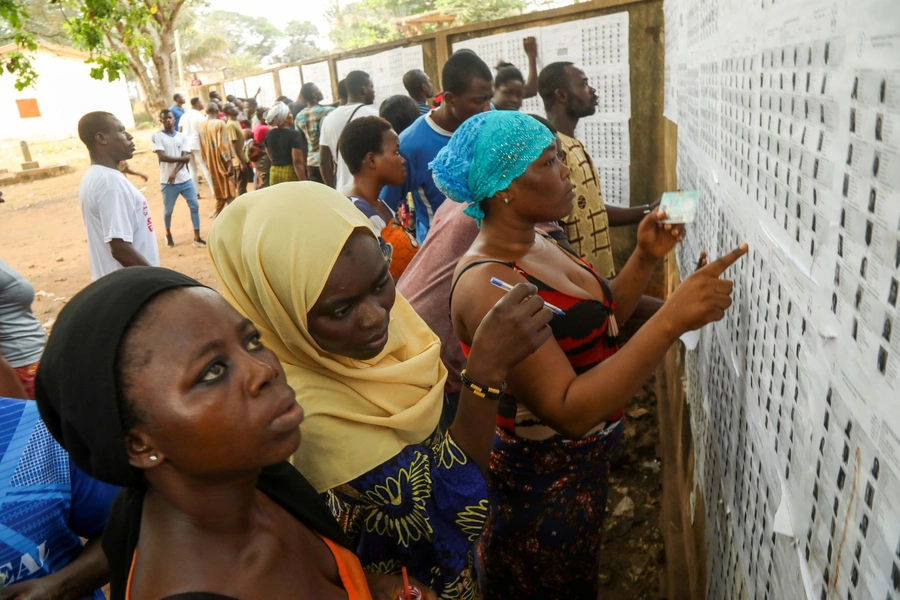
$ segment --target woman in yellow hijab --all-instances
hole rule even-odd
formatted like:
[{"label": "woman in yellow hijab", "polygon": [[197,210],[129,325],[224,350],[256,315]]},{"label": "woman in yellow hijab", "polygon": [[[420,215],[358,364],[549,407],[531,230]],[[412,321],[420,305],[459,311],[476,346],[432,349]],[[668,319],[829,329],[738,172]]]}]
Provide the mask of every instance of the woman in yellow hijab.
[{"label": "woman in yellow hijab", "polygon": [[463,390],[457,416],[448,433],[438,430],[446,371],[440,360],[440,341],[397,292],[375,235],[364,215],[335,190],[315,183],[285,183],[243,196],[218,217],[209,235],[210,253],[226,298],[260,330],[263,342],[276,353],[307,416],[301,428],[303,443],[292,462],[320,492],[327,492],[333,512],[356,545],[364,569],[395,574],[403,567],[443,598],[478,598],[472,542],[480,535],[486,511],[486,486],[481,472],[489,461],[497,404],[472,392],[503,388],[506,373],[548,339],[550,316],[532,285],[517,286],[486,316],[473,344],[467,374],[473,384]]}]

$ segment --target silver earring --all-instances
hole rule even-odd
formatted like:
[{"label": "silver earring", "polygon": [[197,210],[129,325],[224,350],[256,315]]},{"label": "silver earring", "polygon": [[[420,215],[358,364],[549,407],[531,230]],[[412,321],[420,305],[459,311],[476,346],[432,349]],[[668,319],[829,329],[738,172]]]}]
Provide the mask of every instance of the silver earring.
[{"label": "silver earring", "polygon": [[152,461],[157,461],[158,459],[159,458],[155,455],[150,455],[149,458]]},{"label": "silver earring", "polygon": [[509,203],[509,198],[507,197],[505,198],[504,199],[504,203],[508,205]]}]

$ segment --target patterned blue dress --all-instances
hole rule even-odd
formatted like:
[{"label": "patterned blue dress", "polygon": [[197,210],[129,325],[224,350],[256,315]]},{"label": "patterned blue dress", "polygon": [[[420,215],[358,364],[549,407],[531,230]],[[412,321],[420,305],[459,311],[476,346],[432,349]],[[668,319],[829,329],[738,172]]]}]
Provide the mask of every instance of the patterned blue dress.
[{"label": "patterned blue dress", "polygon": [[485,480],[478,468],[453,441],[450,434],[437,430],[419,445],[408,446],[399,454],[372,470],[347,483],[332,489],[327,494],[330,508],[353,543],[364,569],[375,573],[398,574],[405,565],[410,574],[433,589],[441,599],[480,599],[475,568],[474,543],[481,533],[487,513],[487,489]]}]

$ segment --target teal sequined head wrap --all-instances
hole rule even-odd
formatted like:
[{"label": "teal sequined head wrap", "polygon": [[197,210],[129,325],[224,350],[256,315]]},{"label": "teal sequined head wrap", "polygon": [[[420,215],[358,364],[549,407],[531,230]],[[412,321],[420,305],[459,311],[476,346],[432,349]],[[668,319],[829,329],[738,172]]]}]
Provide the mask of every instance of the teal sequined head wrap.
[{"label": "teal sequined head wrap", "polygon": [[484,214],[482,201],[509,187],[515,179],[522,175],[555,139],[552,133],[541,123],[527,114],[514,111],[492,111],[479,114],[468,119],[458,128],[447,145],[437,155],[430,165],[437,188],[450,200],[468,203],[465,213],[474,218],[480,227]]}]

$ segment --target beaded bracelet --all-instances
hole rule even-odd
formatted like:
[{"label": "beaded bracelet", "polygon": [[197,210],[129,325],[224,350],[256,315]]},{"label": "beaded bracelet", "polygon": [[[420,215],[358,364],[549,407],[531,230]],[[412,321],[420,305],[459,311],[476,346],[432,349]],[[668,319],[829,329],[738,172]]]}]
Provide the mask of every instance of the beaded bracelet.
[{"label": "beaded bracelet", "polygon": [[468,377],[465,368],[460,374],[462,384],[478,397],[493,400],[498,400],[502,398],[507,389],[507,383],[503,381],[500,389],[494,388],[477,383]]}]

